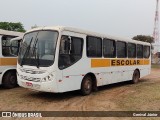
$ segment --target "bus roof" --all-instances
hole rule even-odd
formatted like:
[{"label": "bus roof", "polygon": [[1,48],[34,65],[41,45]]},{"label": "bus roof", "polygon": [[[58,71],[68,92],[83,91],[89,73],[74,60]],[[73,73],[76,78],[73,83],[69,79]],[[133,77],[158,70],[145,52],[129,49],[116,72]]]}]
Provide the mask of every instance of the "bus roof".
[{"label": "bus roof", "polygon": [[26,32],[30,32],[40,30],[56,30],[60,32],[66,30],[64,31],[76,32],[77,33],[89,35],[99,37],[111,39],[122,41],[134,43],[138,44],[151,45],[150,43],[144,42],[139,41],[128,38],[124,38],[112,36],[98,33],[89,31],[87,30],[80,29],[71,27],[61,26],[55,26],[51,27],[40,27],[32,29]]},{"label": "bus roof", "polygon": [[13,36],[23,36],[24,34],[24,33],[12,31],[4,30],[0,29],[0,35],[4,35]]},{"label": "bus roof", "polygon": [[14,41],[22,40],[24,38],[21,36],[17,37],[13,38],[12,37],[11,42]]}]

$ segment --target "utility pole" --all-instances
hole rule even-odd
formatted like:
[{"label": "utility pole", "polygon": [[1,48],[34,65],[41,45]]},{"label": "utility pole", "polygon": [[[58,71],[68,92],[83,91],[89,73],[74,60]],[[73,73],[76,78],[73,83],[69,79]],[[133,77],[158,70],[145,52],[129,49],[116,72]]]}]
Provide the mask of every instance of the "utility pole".
[{"label": "utility pole", "polygon": [[154,63],[158,63],[159,62],[158,58],[158,54],[160,51],[160,47],[159,32],[159,0],[156,0],[156,7],[155,16],[154,25],[154,29],[153,33],[154,43],[152,43],[152,44],[154,48],[152,52],[153,56],[153,59]]}]

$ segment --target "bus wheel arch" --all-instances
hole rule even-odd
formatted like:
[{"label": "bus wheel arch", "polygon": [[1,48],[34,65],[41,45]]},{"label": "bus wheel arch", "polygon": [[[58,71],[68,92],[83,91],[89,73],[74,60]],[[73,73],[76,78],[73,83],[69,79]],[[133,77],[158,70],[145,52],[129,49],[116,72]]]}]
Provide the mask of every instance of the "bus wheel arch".
[{"label": "bus wheel arch", "polygon": [[133,73],[132,82],[134,84],[138,83],[139,82],[140,74],[140,70],[139,69],[135,69]]},{"label": "bus wheel arch", "polygon": [[9,89],[13,88],[17,86],[17,81],[16,70],[12,69],[5,71],[2,77],[2,86],[4,86],[4,87]]},{"label": "bus wheel arch", "polygon": [[96,77],[93,73],[89,73],[85,75],[82,80],[81,87],[81,94],[84,95],[89,95],[94,89],[94,91],[97,90],[97,82]]}]

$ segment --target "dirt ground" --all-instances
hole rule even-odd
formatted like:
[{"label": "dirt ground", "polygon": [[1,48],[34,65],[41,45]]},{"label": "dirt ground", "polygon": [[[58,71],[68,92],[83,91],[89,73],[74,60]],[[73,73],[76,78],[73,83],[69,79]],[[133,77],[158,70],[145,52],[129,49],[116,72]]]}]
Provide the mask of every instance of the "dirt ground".
[{"label": "dirt ground", "polygon": [[[141,78],[140,82],[138,84],[131,84],[129,82],[120,83],[106,86],[100,87],[99,90],[97,92],[94,92],[91,95],[88,96],[82,96],[80,95],[79,91],[67,92],[68,93],[54,94],[54,93],[43,93],[43,92],[30,91],[33,91],[19,87],[13,89],[5,89],[0,86],[0,111],[148,111],[153,110],[153,111],[160,111],[160,69],[154,68],[151,73],[152,74],[143,78]],[[123,120],[134,120],[138,119],[138,118],[120,118],[120,119],[123,119]],[[107,120],[118,120],[119,118],[107,118]],[[84,119],[84,118],[67,118],[67,119]],[[92,119],[106,119],[106,118],[92,118]],[[50,118],[50,119],[63,119],[63,118]],[[151,120],[155,118],[147,118],[147,120]],[[140,119],[142,120],[145,119],[146,120],[146,118],[139,118]],[[85,118],[85,119],[90,119],[90,118]],[[0,119],[2,119],[1,117]]]}]

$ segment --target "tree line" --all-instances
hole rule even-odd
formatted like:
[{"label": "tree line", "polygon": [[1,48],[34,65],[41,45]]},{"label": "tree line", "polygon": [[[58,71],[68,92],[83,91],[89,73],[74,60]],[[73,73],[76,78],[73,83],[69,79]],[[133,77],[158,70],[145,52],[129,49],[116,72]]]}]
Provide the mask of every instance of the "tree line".
[{"label": "tree line", "polygon": [[23,24],[20,22],[15,23],[11,22],[0,22],[0,29],[11,31],[21,32],[25,32],[26,30],[24,28]]}]

